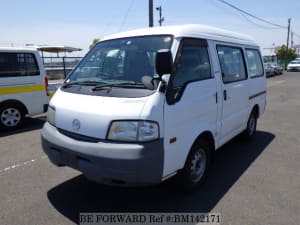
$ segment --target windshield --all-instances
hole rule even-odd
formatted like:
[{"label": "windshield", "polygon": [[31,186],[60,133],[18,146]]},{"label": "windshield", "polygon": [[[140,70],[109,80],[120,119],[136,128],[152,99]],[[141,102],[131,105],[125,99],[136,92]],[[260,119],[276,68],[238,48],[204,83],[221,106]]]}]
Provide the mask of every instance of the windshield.
[{"label": "windshield", "polygon": [[114,84],[127,82],[140,83],[143,76],[158,77],[155,70],[155,60],[156,52],[161,49],[170,49],[172,42],[172,36],[162,35],[160,36],[153,36],[133,37],[111,40],[100,42],[92,49],[90,51],[68,78],[67,83],[91,81],[107,84]]}]

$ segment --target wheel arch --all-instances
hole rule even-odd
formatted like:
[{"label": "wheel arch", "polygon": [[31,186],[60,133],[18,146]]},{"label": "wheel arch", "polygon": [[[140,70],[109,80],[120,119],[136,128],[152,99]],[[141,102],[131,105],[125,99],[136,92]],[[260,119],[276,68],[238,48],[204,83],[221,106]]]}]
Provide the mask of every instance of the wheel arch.
[{"label": "wheel arch", "polygon": [[[200,133],[194,141],[188,153],[187,157],[189,157],[188,156],[195,145],[197,145],[197,143],[201,140],[206,140],[209,146],[211,153],[212,160],[214,158],[213,155],[214,157],[215,145],[215,140],[212,132],[207,130],[205,132],[204,130],[201,134]],[[185,159],[187,160],[187,158]]]},{"label": "wheel arch", "polygon": [[256,116],[256,118],[259,118],[260,114],[260,111],[259,106],[260,105],[256,104],[252,107],[251,113],[254,112]]},{"label": "wheel arch", "polygon": [[28,114],[28,110],[26,106],[20,101],[15,99],[10,99],[0,102],[0,107],[7,104],[12,105],[17,105],[21,107],[22,107],[24,114],[24,115]]}]

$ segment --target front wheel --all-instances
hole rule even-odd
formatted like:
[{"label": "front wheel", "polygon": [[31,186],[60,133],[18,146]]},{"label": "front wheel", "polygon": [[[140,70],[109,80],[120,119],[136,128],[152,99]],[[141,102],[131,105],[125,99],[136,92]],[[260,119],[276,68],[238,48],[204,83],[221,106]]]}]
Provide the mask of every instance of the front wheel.
[{"label": "front wheel", "polygon": [[211,158],[211,152],[209,146],[207,142],[203,140],[200,140],[193,146],[189,154],[184,167],[179,173],[178,176],[179,184],[181,188],[184,192],[191,192],[199,188],[203,183],[207,176],[208,170],[210,166]]},{"label": "front wheel", "polygon": [[4,105],[0,106],[0,128],[3,129],[8,130],[17,128],[21,126],[24,118],[24,111],[21,106],[15,105],[5,104],[7,105]]}]

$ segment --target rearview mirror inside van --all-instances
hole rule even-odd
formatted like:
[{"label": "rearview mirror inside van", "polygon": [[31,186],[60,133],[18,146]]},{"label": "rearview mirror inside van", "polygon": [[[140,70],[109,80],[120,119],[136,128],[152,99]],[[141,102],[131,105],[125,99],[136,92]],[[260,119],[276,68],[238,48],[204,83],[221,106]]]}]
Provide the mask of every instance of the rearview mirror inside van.
[{"label": "rearview mirror inside van", "polygon": [[160,76],[164,75],[165,74],[170,74],[172,70],[172,55],[171,51],[166,49],[161,49],[163,50],[159,50],[156,55],[156,73]]}]

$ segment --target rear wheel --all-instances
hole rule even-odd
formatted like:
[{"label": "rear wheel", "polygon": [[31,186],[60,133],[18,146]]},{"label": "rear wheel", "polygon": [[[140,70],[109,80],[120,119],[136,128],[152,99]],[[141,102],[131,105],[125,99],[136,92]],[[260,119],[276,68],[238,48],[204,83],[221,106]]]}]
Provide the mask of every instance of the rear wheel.
[{"label": "rear wheel", "polygon": [[257,122],[257,113],[256,115],[255,111],[251,111],[253,112],[251,113],[247,123],[247,127],[243,134],[243,135],[246,139],[250,139],[254,136],[256,132]]},{"label": "rear wheel", "polygon": [[206,178],[211,161],[211,151],[208,143],[204,140],[199,140],[192,148],[189,154],[184,167],[179,173],[178,175],[178,179],[181,189],[185,192],[191,192],[195,190],[200,187]]},{"label": "rear wheel", "polygon": [[22,125],[24,118],[25,115],[23,107],[22,107],[18,105],[9,104],[5,104],[1,106],[0,107],[0,128],[5,130],[14,129],[19,127]]}]

